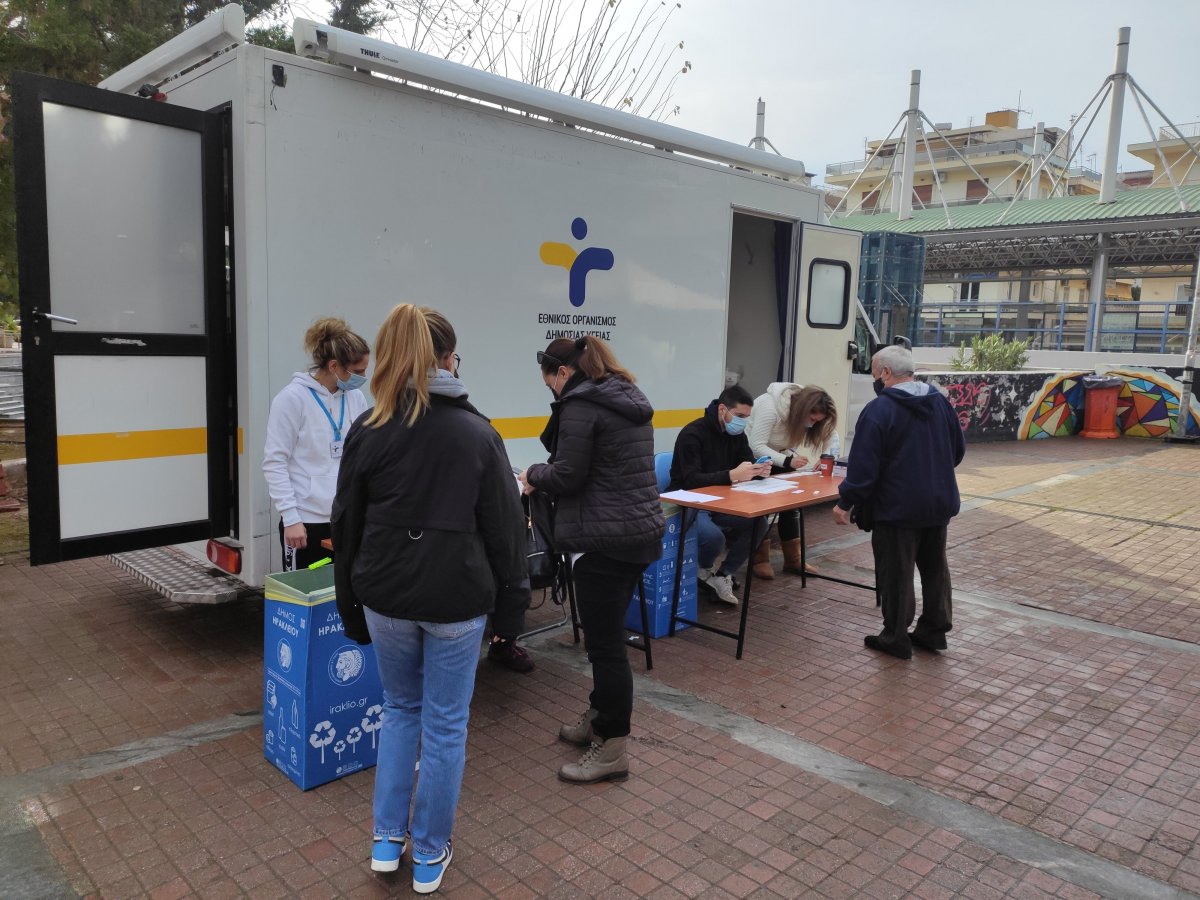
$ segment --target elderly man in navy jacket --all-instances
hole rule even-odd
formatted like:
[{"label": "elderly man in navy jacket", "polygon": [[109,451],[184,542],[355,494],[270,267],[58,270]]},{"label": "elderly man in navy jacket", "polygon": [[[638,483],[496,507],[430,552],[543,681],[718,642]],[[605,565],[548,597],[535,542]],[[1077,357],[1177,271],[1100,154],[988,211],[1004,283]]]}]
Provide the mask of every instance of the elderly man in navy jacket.
[{"label": "elderly man in navy jacket", "polygon": [[[965,443],[957,415],[947,399],[931,385],[914,381],[912,351],[894,344],[877,352],[871,362],[877,398],[865,407],[857,423],[846,477],[840,486],[840,498],[834,510],[835,521],[844,525],[854,522],[872,534],[872,546],[884,622],[881,633],[864,637],[866,647],[908,660],[914,645],[929,651],[946,650],[946,635],[952,628],[951,581],[946,558],[947,526],[961,506],[954,470],[965,454]],[[914,568],[922,575],[922,612],[912,633],[907,632],[915,616]]]}]

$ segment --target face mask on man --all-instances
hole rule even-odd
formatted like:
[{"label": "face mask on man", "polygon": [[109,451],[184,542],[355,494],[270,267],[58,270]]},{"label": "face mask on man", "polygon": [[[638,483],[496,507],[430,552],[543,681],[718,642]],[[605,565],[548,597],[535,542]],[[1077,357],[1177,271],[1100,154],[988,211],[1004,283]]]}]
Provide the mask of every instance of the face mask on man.
[{"label": "face mask on man", "polygon": [[734,415],[729,422],[724,423],[724,428],[727,434],[734,436],[742,434],[744,432],[748,422],[748,417],[739,417]]},{"label": "face mask on man", "polygon": [[341,390],[346,391],[356,390],[365,384],[367,380],[365,375],[349,372],[347,380],[337,379],[337,385]]},{"label": "face mask on man", "polygon": [[874,392],[877,396],[881,394],[885,388],[885,384],[881,378],[876,378],[872,381]]}]

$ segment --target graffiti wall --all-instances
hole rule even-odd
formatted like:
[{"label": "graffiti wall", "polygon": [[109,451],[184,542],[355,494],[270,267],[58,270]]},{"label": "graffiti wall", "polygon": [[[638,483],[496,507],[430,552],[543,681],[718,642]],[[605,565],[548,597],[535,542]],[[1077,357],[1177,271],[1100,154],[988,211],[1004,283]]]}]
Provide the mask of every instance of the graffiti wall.
[{"label": "graffiti wall", "polygon": [[1076,433],[1082,425],[1082,377],[1092,372],[1065,373],[1027,372],[1000,373],[994,372],[954,372],[922,373],[918,377],[944,391],[958,414],[959,421],[968,442],[998,441],[1070,435]]},{"label": "graffiti wall", "polygon": [[[1091,371],[1053,372],[1021,372],[1010,373],[994,372],[952,372],[920,373],[915,377],[941,388],[955,409],[968,442],[1040,439],[1075,435],[1083,428],[1085,396],[1083,380]],[[1181,370],[1133,367],[1109,370],[1103,374],[1117,375],[1125,381],[1118,396],[1117,425],[1124,436],[1158,438],[1174,429],[1178,413]],[[1194,395],[1190,407],[1188,433],[1200,435],[1200,403]]]}]

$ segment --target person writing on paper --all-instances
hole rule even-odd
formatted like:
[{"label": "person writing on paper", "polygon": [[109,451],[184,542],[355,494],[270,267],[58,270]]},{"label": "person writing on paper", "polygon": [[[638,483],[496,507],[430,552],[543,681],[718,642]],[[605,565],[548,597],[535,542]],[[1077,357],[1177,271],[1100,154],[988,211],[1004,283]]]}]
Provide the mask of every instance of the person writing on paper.
[{"label": "person writing on paper", "polygon": [[[914,380],[912,351],[894,344],[874,354],[871,369],[877,398],[866,405],[859,417],[849,459],[847,475],[839,487],[840,498],[833,511],[836,522],[843,525],[853,522],[870,532],[883,620],[882,632],[865,636],[865,647],[903,659],[910,659],[915,645],[929,651],[945,650],[952,625],[951,582],[946,557],[947,530],[950,519],[960,511],[960,497],[954,470],[964,457],[965,443],[956,412],[947,399],[934,387]],[[922,612],[911,634],[907,631],[915,615],[914,568],[921,574]]]},{"label": "person writing on paper", "polygon": [[[685,426],[680,432],[675,443],[668,490],[690,489],[719,485],[736,485],[770,473],[771,462],[757,463],[745,433],[752,410],[753,398],[744,388],[735,385],[725,389],[706,409],[704,415]],[[699,510],[696,521],[698,549],[699,579],[710,587],[721,602],[737,606],[738,600],[733,589],[733,576],[748,559],[752,551],[751,542],[760,526],[761,520]],[[727,551],[718,569],[713,567],[722,549]]]},{"label": "person writing on paper", "polygon": [[289,383],[275,396],[270,408],[262,467],[271,498],[281,517],[279,528],[284,570],[295,571],[333,554],[321,548],[321,541],[330,536],[330,516],[345,436],[352,422],[369,406],[361,391],[369,361],[369,345],[340,318],[318,318],[306,332],[303,343],[312,363],[308,372],[296,372]]},{"label": "person writing on paper", "polygon": [[523,515],[504,444],[496,430],[447,381],[431,335],[430,315],[407,303],[390,311],[379,330],[371,388],[377,405],[357,420],[348,434],[332,517],[334,541],[340,555],[335,570],[336,601],[347,639],[373,644],[382,684],[384,710],[374,788],[373,871],[396,872],[411,835],[413,889],[420,894],[437,890],[453,857],[451,835],[464,772],[468,720],[486,615],[506,592],[516,595],[519,605],[528,603]]},{"label": "person writing on paper", "polygon": [[557,499],[553,541],[558,552],[579,554],[573,565],[573,579],[593,680],[588,709],[575,722],[561,725],[559,740],[588,749],[579,761],[560,767],[559,780],[579,784],[628,778],[627,738],[631,730],[633,683],[626,647],[625,614],[645,566],[659,558],[664,527],[653,464],[653,407],[605,342],[597,337],[557,338],[536,355],[543,382],[555,397],[541,441],[550,454],[548,463],[532,465],[518,476],[528,491],[545,491]]},{"label": "person writing on paper", "polygon": [[[840,450],[840,439],[836,431],[837,413],[833,399],[822,387],[773,382],[754,402],[747,433],[750,448],[755,457],[769,456],[774,467],[785,472],[812,471],[823,454],[837,456]],[[790,510],[778,514],[778,531],[784,558],[783,572],[801,575],[801,546],[798,511]],[[756,578],[774,579],[770,556],[770,541],[764,539],[753,558],[753,573]]]}]

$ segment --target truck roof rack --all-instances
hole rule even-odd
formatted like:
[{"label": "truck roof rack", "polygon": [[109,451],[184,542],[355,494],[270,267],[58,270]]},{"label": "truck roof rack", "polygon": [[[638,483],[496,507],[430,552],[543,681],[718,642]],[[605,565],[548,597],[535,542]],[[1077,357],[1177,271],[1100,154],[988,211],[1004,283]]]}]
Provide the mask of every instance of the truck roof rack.
[{"label": "truck roof rack", "polygon": [[297,55],[374,72],[559,122],[724,164],[804,183],[806,174],[803,162],[717,139],[423,53],[359,34],[297,17],[292,28]]}]

